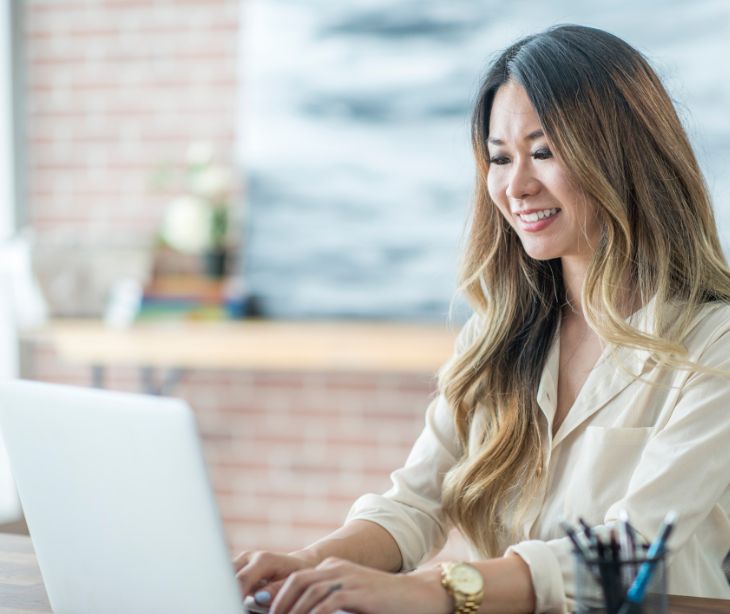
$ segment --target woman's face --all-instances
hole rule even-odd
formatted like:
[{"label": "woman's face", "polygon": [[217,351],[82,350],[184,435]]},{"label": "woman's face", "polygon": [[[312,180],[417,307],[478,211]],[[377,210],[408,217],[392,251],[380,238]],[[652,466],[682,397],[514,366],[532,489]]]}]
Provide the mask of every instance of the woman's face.
[{"label": "woman's face", "polygon": [[489,127],[488,149],[490,161],[488,173],[488,192],[502,214],[518,235],[527,254],[534,259],[575,258],[589,261],[598,238],[598,226],[593,209],[571,180],[563,163],[556,158],[543,131],[537,114],[525,90],[521,85],[509,81],[497,90],[491,112]]}]

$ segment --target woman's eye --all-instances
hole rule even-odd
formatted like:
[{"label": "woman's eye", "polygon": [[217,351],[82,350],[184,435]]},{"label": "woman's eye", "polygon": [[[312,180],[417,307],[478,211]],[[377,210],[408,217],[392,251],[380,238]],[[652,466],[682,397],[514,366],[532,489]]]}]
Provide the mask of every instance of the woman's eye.
[{"label": "woman's eye", "polygon": [[534,153],[533,151],[532,157],[537,160],[544,160],[552,158],[552,153],[548,148],[537,149]]},{"label": "woman's eye", "polygon": [[509,161],[508,157],[502,156],[494,156],[489,159],[490,164],[501,165],[507,164]]}]

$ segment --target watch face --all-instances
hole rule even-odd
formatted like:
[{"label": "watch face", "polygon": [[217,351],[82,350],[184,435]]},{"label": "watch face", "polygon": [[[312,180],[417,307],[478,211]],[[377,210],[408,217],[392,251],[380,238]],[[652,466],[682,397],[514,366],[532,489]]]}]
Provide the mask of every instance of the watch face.
[{"label": "watch face", "polygon": [[480,573],[472,566],[464,564],[460,564],[453,567],[450,574],[453,584],[461,591],[470,594],[479,592],[483,586],[483,579]]}]

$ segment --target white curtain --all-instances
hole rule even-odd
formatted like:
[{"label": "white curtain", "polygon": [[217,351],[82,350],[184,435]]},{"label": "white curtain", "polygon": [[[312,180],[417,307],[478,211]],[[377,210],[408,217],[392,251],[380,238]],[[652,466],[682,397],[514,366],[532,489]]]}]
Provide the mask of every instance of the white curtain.
[{"label": "white curtain", "polygon": [[[14,224],[15,191],[14,178],[12,127],[13,123],[12,53],[11,32],[12,15],[11,2],[3,2],[0,11],[0,245],[5,241],[12,231]],[[18,353],[17,332],[14,316],[15,309],[12,303],[12,287],[5,260],[4,253],[0,253],[0,380],[18,376]],[[13,481],[8,468],[8,463],[0,432],[0,523],[13,521],[19,518],[21,513]],[[1,246],[0,251],[5,252]]]},{"label": "white curtain", "polygon": [[[20,236],[0,244],[0,381],[19,377],[18,331],[27,328],[38,327],[46,318],[46,307],[32,273],[29,242]],[[22,513],[14,483],[11,475],[3,441],[0,432],[0,523],[12,522],[19,519]]]}]

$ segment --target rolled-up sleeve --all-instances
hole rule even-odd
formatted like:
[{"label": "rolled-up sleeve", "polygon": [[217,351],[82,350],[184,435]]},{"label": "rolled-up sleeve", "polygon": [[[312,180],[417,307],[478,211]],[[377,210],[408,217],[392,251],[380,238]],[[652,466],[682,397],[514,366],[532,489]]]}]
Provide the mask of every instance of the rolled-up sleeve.
[{"label": "rolled-up sleeve", "polygon": [[574,565],[572,561],[569,542],[566,538],[547,542],[539,540],[527,540],[507,549],[506,555],[517,554],[525,561],[529,568],[536,597],[536,612],[556,614],[561,614],[565,611],[570,611],[570,604],[566,601],[565,580],[572,582]]},{"label": "rolled-up sleeve", "polygon": [[[404,466],[391,474],[392,487],[383,495],[367,494],[357,500],[348,514],[347,522],[358,519],[372,521],[385,529],[394,537],[402,556],[402,571],[410,571],[444,546],[450,526],[442,508],[442,485],[444,477],[461,456],[461,449],[455,429],[452,411],[443,395],[438,395],[427,408],[424,428],[414,445]],[[477,326],[477,320],[474,316],[463,328],[456,340],[454,356],[458,356],[473,340]]]}]

